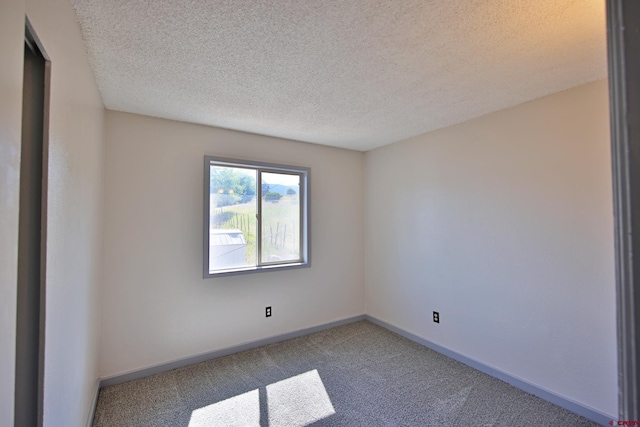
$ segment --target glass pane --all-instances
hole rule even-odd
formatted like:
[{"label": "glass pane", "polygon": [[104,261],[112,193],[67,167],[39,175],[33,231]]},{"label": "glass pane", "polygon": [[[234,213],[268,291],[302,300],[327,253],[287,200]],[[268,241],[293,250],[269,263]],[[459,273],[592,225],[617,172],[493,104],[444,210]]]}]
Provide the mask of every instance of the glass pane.
[{"label": "glass pane", "polygon": [[257,227],[256,180],[257,171],[253,169],[226,167],[211,165],[210,170],[210,178],[209,271],[214,271],[252,266],[256,266],[257,258],[256,231]]},{"label": "glass pane", "polygon": [[300,176],[296,174],[276,173],[269,173],[263,172],[261,176],[262,194],[262,222],[261,259],[263,263],[269,263],[287,261],[296,261],[301,258],[300,247]]}]

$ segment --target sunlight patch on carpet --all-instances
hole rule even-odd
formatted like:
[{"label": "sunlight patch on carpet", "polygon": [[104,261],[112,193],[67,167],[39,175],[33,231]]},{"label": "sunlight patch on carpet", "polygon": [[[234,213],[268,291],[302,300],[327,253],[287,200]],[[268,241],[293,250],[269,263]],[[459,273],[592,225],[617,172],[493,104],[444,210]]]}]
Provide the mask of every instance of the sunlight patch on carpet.
[{"label": "sunlight patch on carpet", "polygon": [[322,381],[316,369],[266,386],[267,393],[269,420],[269,427],[284,427],[305,426],[334,414],[335,411]]},{"label": "sunlight patch on carpet", "polygon": [[197,409],[192,412],[188,427],[227,426],[249,427],[253,426],[260,427],[259,391],[256,389],[210,405]]},{"label": "sunlight patch on carpet", "polygon": [[[316,369],[270,384],[266,386],[266,406],[268,413],[268,426],[273,427],[303,427],[335,414],[335,410],[318,373]],[[256,389],[192,411],[188,427],[225,426],[260,427],[260,389]]]}]

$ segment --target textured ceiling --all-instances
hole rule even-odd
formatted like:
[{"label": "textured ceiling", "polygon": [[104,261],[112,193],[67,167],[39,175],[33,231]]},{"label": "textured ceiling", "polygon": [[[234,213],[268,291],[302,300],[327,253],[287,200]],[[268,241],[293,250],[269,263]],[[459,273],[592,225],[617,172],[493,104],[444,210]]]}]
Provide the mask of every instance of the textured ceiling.
[{"label": "textured ceiling", "polygon": [[606,37],[604,1],[600,0],[305,0],[189,0],[72,0],[83,34],[100,91],[106,108],[352,149],[367,150],[456,123],[578,85],[606,77]]}]

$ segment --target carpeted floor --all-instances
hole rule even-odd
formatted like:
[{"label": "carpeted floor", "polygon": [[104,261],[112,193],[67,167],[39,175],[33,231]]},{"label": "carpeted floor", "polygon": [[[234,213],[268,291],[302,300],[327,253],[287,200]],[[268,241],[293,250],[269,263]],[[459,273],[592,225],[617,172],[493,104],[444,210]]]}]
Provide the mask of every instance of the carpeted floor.
[{"label": "carpeted floor", "polygon": [[426,348],[367,321],[361,321],[317,333],[113,386],[103,388],[100,392],[93,427],[112,426],[164,426],[187,427],[222,426],[405,426],[598,426],[592,422]]}]

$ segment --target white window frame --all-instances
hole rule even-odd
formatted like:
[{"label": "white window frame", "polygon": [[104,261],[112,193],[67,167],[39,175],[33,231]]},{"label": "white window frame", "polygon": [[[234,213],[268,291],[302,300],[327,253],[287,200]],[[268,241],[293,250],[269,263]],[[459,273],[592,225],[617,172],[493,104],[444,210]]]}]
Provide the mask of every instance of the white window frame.
[{"label": "white window frame", "polygon": [[[265,271],[279,271],[287,269],[306,268],[311,266],[310,257],[310,168],[297,166],[285,165],[238,159],[224,158],[206,155],[204,159],[204,185],[203,191],[204,195],[203,212],[203,278],[208,278],[260,272]],[[210,169],[212,165],[217,166],[247,168],[257,170],[256,192],[257,214],[256,240],[257,250],[257,265],[224,270],[210,271],[209,266],[210,236],[210,205],[211,201],[210,176]],[[300,259],[295,261],[269,262],[261,260],[262,250],[262,226],[261,215],[262,207],[261,201],[262,197],[261,174],[267,172],[296,174],[300,176],[300,190],[299,194],[300,206]]]}]

